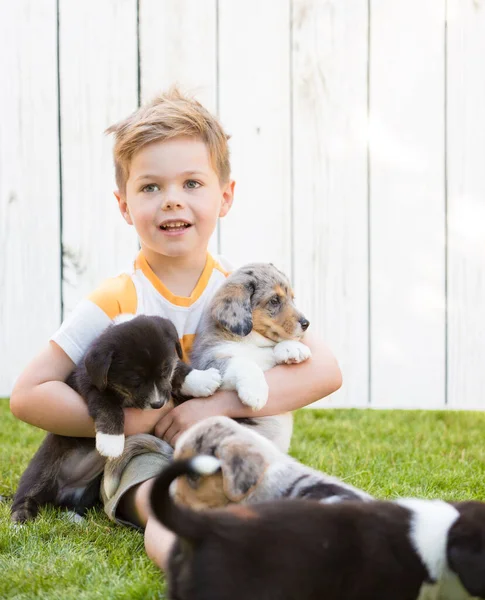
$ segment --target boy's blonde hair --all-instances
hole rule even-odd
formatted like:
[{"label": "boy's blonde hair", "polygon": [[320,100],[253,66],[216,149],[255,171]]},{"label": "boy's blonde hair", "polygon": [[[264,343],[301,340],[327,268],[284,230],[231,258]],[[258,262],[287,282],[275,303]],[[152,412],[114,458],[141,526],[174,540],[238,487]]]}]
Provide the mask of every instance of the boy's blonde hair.
[{"label": "boy's blonde hair", "polygon": [[224,131],[218,120],[195,99],[184,95],[175,87],[157,97],[151,102],[141,107],[124,120],[107,128],[106,134],[115,133],[115,142],[113,150],[116,182],[120,192],[125,193],[126,182],[129,176],[129,170],[134,154],[147,144],[154,142],[161,142],[178,137],[185,136],[201,139],[207,146],[213,167],[217,174],[221,183],[226,183],[230,176],[230,166],[228,142],[229,137]]}]

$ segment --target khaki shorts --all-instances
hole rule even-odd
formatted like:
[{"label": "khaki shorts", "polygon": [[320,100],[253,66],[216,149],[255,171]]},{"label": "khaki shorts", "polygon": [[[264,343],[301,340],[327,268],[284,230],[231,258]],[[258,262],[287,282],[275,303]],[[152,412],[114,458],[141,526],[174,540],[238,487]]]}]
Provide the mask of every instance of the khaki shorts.
[{"label": "khaki shorts", "polygon": [[142,529],[137,525],[118,516],[117,511],[118,504],[125,493],[135,486],[157,476],[165,467],[169,462],[166,455],[154,452],[150,452],[133,457],[124,469],[117,489],[111,497],[107,500],[104,488],[104,477],[101,486],[101,497],[106,514],[111,520],[120,524],[131,526],[139,530]]}]

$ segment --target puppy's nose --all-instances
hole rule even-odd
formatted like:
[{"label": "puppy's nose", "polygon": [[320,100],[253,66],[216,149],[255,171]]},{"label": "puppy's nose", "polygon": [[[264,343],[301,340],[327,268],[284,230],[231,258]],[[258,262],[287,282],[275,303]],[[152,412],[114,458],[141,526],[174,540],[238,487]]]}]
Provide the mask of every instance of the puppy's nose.
[{"label": "puppy's nose", "polygon": [[152,402],[151,401],[150,406],[152,409],[157,409],[161,408],[164,404],[165,402],[161,400],[159,401]]},{"label": "puppy's nose", "polygon": [[308,320],[303,317],[299,320],[299,322],[303,331],[306,331],[310,324]]}]

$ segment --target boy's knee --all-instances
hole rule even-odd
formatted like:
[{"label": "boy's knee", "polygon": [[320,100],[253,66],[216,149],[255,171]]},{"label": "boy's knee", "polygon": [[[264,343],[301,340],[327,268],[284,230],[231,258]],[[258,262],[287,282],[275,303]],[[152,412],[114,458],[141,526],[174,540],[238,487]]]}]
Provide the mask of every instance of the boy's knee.
[{"label": "boy's knee", "polygon": [[155,519],[152,517],[148,519],[145,530],[144,539],[145,548],[147,555],[160,569],[165,571],[168,562],[168,558],[175,538],[174,534],[163,526]]},{"label": "boy's knee", "polygon": [[151,520],[149,520],[146,525],[144,533],[144,542],[145,550],[147,555],[153,562],[157,562],[155,559],[157,552],[156,542],[153,533],[151,524]]}]

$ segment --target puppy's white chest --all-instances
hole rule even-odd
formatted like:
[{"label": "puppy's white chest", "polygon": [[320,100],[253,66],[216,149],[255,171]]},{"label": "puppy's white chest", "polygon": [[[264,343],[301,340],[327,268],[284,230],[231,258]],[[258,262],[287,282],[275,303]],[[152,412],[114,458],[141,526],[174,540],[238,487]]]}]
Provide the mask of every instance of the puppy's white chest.
[{"label": "puppy's white chest", "polygon": [[273,347],[259,347],[249,344],[243,349],[246,350],[242,353],[242,357],[246,358],[253,361],[264,371],[268,370],[275,366],[276,362]]},{"label": "puppy's white chest", "polygon": [[255,332],[251,333],[239,342],[225,342],[214,348],[214,354],[216,358],[228,360],[223,375],[222,389],[236,390],[242,403],[256,410],[260,410],[267,402],[269,390],[264,374],[268,370],[277,364],[285,363],[300,362],[311,355],[310,350],[299,342],[288,340],[277,344]]},{"label": "puppy's white chest", "polygon": [[[268,370],[276,365],[276,360],[274,352],[274,343],[269,341],[264,345],[258,345],[258,341],[252,332],[243,340],[239,342],[226,342],[221,344],[215,349],[214,353],[217,358],[239,358],[248,360],[254,362],[264,371]],[[265,339],[260,336],[258,337]]]}]

